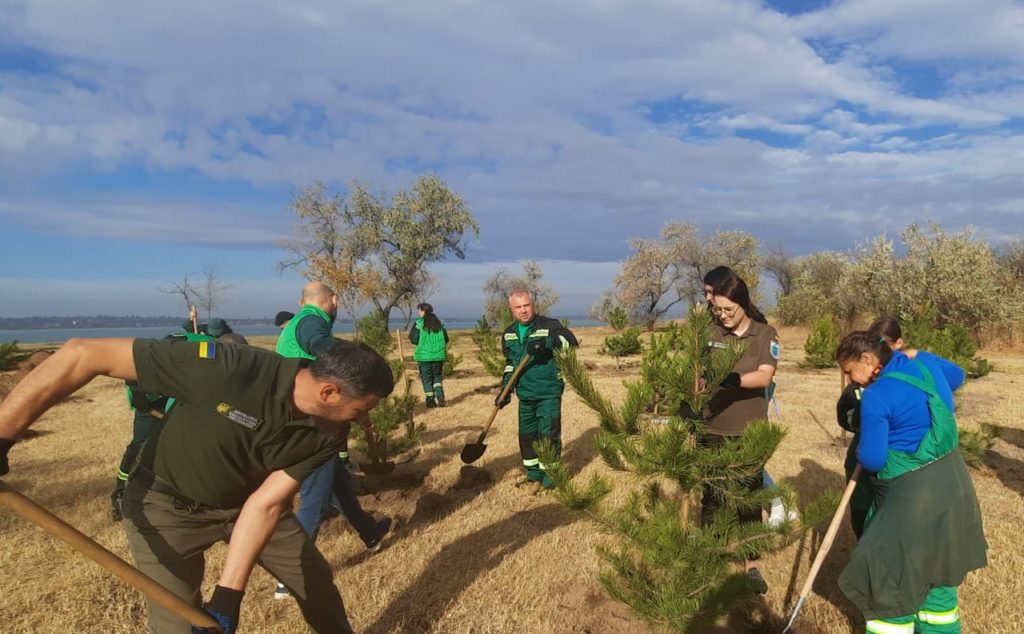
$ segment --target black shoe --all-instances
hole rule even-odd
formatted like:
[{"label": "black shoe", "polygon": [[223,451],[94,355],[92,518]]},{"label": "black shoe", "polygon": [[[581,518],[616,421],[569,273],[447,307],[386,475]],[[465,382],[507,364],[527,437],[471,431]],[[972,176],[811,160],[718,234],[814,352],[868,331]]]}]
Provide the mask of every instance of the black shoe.
[{"label": "black shoe", "polygon": [[432,408],[437,407],[437,404],[434,398],[435,397],[426,397],[426,407],[428,408]]},{"label": "black shoe", "polygon": [[762,595],[766,594],[768,590],[768,584],[757,567],[747,570],[746,572],[751,584],[752,589],[754,590],[755,594]]},{"label": "black shoe", "polygon": [[438,398],[437,401],[437,407],[444,407],[446,406],[446,402],[444,398]]},{"label": "black shoe", "polygon": [[111,507],[111,518],[114,523],[120,523],[123,518],[122,513],[120,509],[116,507]]},{"label": "black shoe", "polygon": [[367,549],[371,554],[377,552],[381,549],[382,543],[387,534],[390,532],[393,522],[391,518],[385,518],[377,522],[377,534],[370,540],[364,540]]}]

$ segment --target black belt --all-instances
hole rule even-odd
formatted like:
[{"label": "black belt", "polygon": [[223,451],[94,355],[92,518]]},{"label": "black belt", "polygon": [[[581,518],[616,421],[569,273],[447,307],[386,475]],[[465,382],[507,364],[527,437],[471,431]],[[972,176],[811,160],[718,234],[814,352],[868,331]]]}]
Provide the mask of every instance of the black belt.
[{"label": "black belt", "polygon": [[183,495],[172,486],[158,479],[155,474],[149,469],[140,465],[132,476],[132,480],[136,480],[151,491],[174,497],[177,506],[179,504],[189,510],[198,510],[209,509],[213,510],[227,508],[198,502]]}]

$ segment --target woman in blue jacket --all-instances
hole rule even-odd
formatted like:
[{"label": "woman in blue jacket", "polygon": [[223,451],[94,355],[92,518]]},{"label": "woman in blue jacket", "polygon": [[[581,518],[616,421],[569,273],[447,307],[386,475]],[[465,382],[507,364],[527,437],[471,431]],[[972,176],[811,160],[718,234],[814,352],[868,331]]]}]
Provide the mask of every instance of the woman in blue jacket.
[{"label": "woman in blue jacket", "polygon": [[957,588],[969,571],[987,566],[986,549],[979,506],[971,479],[958,447],[958,433],[954,415],[953,392],[964,383],[964,370],[947,360],[920,350],[913,359],[890,348],[884,337],[859,330],[844,337],[835,356],[841,368],[852,382],[865,386],[860,402],[860,440],[856,455],[863,469],[873,472],[874,499],[863,534],[839,580],[840,587],[864,614],[867,632],[887,634],[950,633],[962,631],[957,604]]},{"label": "woman in blue jacket", "polygon": [[446,403],[443,388],[443,366],[446,356],[446,350],[449,339],[448,334],[443,324],[433,311],[433,307],[428,303],[420,303],[418,307],[420,316],[410,329],[409,338],[416,347],[413,358],[417,363],[425,395],[427,408],[444,407]]}]

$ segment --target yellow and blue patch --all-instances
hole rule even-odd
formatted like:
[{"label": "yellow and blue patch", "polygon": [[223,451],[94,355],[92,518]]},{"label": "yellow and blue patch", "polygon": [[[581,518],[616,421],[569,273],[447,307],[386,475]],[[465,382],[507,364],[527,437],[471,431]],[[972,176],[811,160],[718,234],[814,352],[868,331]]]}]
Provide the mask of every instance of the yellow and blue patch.
[{"label": "yellow and blue patch", "polygon": [[216,346],[215,342],[209,341],[210,342],[205,341],[199,342],[198,353],[199,358],[210,359],[214,359],[216,356]]}]

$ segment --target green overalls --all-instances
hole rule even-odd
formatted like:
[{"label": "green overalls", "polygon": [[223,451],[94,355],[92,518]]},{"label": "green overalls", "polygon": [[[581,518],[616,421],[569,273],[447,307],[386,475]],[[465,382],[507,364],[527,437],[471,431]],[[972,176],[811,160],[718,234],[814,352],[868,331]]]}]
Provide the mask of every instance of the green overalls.
[{"label": "green overalls", "polygon": [[982,531],[980,511],[971,479],[958,448],[958,433],[955,417],[936,390],[933,376],[923,364],[915,362],[924,379],[897,372],[889,373],[882,378],[903,381],[927,393],[932,425],[914,453],[889,449],[886,463],[874,479],[875,499],[865,530],[839,580],[840,589],[864,612],[867,632],[876,634],[961,633],[956,593],[967,572],[986,566],[986,542]]}]

